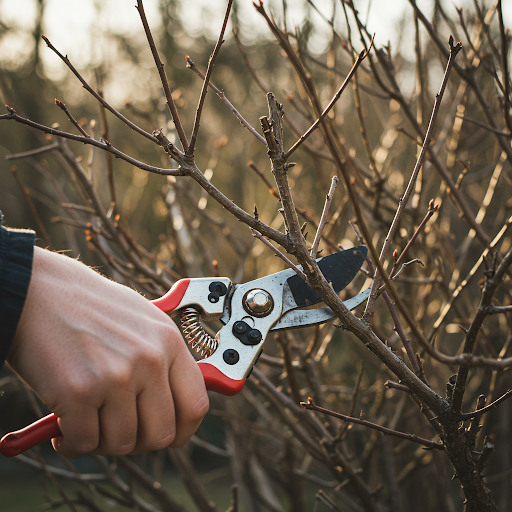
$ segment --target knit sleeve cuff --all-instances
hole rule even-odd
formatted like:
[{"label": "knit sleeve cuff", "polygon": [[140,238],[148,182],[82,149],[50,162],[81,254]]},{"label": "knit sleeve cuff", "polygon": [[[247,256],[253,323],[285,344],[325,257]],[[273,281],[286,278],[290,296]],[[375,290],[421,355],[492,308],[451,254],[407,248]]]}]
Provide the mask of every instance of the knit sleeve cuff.
[{"label": "knit sleeve cuff", "polygon": [[14,337],[23,308],[28,289],[31,276],[35,235],[34,231],[8,229],[2,226],[2,215],[0,211],[0,367],[6,359],[12,341]]}]

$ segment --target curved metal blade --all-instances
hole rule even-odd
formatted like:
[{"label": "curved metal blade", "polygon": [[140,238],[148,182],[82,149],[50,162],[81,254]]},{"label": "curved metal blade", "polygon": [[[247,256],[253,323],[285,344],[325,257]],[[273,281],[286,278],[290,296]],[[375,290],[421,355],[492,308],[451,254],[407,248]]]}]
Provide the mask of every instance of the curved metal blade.
[{"label": "curved metal blade", "polygon": [[[282,294],[274,294],[273,298],[276,304],[280,301],[282,315],[293,309],[321,303],[323,299],[298,276],[293,269],[288,269],[239,285],[232,286],[226,299],[224,312],[220,320],[226,326],[234,311],[243,311],[243,306],[232,300],[238,288],[248,289],[259,288],[268,290],[273,286],[277,284],[282,287]],[[360,246],[328,255],[316,260],[324,276],[334,289],[337,294],[350,283],[357,274],[365,259],[367,252],[366,246]]]},{"label": "curved metal blade", "polygon": [[[335,292],[338,293],[342,290],[354,279],[365,260],[368,251],[366,246],[362,245],[353,248],[326,256],[318,260],[318,265],[324,276],[331,285]],[[305,307],[319,303],[323,300],[320,295],[305,283],[301,277],[296,274],[286,280],[296,305],[287,309],[292,309],[296,307]]]},{"label": "curved metal blade", "polygon": [[[324,323],[336,317],[333,311],[328,307],[324,307],[324,308],[305,310],[298,309],[292,310],[282,316],[274,326],[269,331],[275,331],[294,328],[311,326]],[[359,294],[343,302],[343,303],[350,311],[366,300],[370,293],[370,289],[367,289]]]}]

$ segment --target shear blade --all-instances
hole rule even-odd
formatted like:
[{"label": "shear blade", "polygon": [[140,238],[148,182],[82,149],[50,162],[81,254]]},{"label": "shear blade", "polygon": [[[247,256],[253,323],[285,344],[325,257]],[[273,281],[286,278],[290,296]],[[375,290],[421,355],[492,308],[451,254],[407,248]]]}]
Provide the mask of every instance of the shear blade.
[{"label": "shear blade", "polygon": [[[337,294],[342,290],[354,279],[365,260],[368,251],[366,246],[362,245],[353,248],[326,256],[318,260],[318,265],[322,273],[326,279],[331,285]],[[306,284],[302,278],[296,274],[286,280],[291,292],[297,308],[305,307],[319,303],[323,300],[319,294]]]},{"label": "shear blade", "polygon": [[[328,307],[305,310],[297,309],[290,311],[281,317],[275,325],[269,330],[272,332],[287,329],[318,325],[326,322],[336,317],[336,314]],[[343,302],[343,303],[350,311],[366,300],[370,293],[370,289],[367,289],[359,294]]]}]

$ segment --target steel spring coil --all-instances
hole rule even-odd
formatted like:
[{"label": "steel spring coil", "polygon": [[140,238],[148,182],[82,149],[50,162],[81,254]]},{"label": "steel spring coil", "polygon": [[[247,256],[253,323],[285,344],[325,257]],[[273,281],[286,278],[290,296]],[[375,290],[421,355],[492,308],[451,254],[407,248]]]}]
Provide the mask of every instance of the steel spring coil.
[{"label": "steel spring coil", "polygon": [[218,341],[206,332],[199,322],[199,314],[198,310],[192,307],[182,309],[180,317],[183,335],[189,345],[202,356],[207,357],[211,356],[214,353],[218,346]]}]

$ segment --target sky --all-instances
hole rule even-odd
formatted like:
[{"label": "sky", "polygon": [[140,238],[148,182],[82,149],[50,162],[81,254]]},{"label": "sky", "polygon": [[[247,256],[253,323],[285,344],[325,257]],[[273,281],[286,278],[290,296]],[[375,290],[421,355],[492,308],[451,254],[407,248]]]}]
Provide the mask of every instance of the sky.
[{"label": "sky", "polygon": [[[135,8],[136,0],[46,0],[47,7],[44,22],[45,33],[53,43],[74,59],[86,60],[84,53],[89,52],[90,35],[100,26],[124,34],[136,33],[142,30],[139,16]],[[405,9],[410,13],[411,9],[407,0],[355,0],[356,5],[364,20],[368,11],[368,25],[371,31],[376,33],[376,43],[385,44],[390,39],[392,43],[396,37],[396,25]],[[206,30],[211,32],[212,39],[221,24],[225,4],[225,0],[188,0],[183,3],[182,13],[191,32],[197,33],[205,29],[202,22],[206,21]],[[0,18],[2,22],[30,29],[34,24],[36,5],[36,0],[0,0]],[[265,24],[252,6],[252,0],[239,0],[242,21],[245,21],[248,30],[265,32]],[[157,0],[144,0],[144,6],[150,25],[154,26],[158,23]],[[303,11],[298,6],[304,2],[297,0],[288,0],[290,24],[300,21]],[[332,8],[332,0],[314,0],[315,5],[328,15]],[[508,26],[512,26],[512,1],[503,1],[503,7]],[[465,0],[446,1],[446,11],[454,10],[455,5],[461,6]],[[418,5],[427,12],[431,10],[432,0],[418,0]],[[328,31],[321,29],[317,37],[321,38]],[[325,27],[316,14],[313,16]],[[281,3],[271,0],[277,7]],[[20,51],[11,46],[11,51]],[[269,0],[265,0],[264,4],[270,4]],[[1,48],[2,53],[9,49]],[[372,7],[368,10],[368,1]]]},{"label": "sky", "polygon": [[[46,0],[46,8],[43,26],[44,33],[61,53],[66,54],[77,68],[83,68],[101,59],[101,32],[106,29],[115,33],[144,36],[139,15],[135,8],[136,0]],[[21,31],[0,40],[0,57],[3,62],[11,62],[13,67],[32,46],[30,35],[36,15],[36,0],[0,0],[0,21],[5,24],[20,27]],[[392,47],[397,44],[397,24],[405,12],[412,17],[412,11],[408,0],[354,0],[363,20],[367,17],[370,32],[374,32],[377,46],[391,41]],[[221,25],[226,4],[225,0],[186,0],[181,7],[181,14],[189,33],[194,36],[204,31],[211,39],[213,45]],[[241,20],[245,27],[245,33],[254,37],[260,34],[268,34],[268,29],[262,18],[255,11],[250,0],[239,0]],[[49,50],[42,50],[42,58],[47,74],[56,80],[65,74],[64,64]],[[330,33],[324,21],[313,11],[312,18],[318,28],[312,42],[320,51],[327,41]],[[287,0],[289,16],[288,26],[298,25],[304,13],[302,6],[305,0]],[[144,0],[144,6],[150,26],[155,29],[159,23],[158,0]],[[505,24],[512,29],[512,0],[505,0],[503,4]],[[445,8],[448,14],[455,13],[455,6],[461,7],[471,0],[445,0]],[[332,0],[313,0],[316,6],[329,17],[332,7]],[[425,13],[430,14],[433,0],[416,0]],[[282,0],[263,0],[267,9],[271,2],[279,14]],[[230,37],[229,26],[226,37]],[[484,0],[488,5],[491,0]],[[410,27],[412,38],[412,23]]]}]

